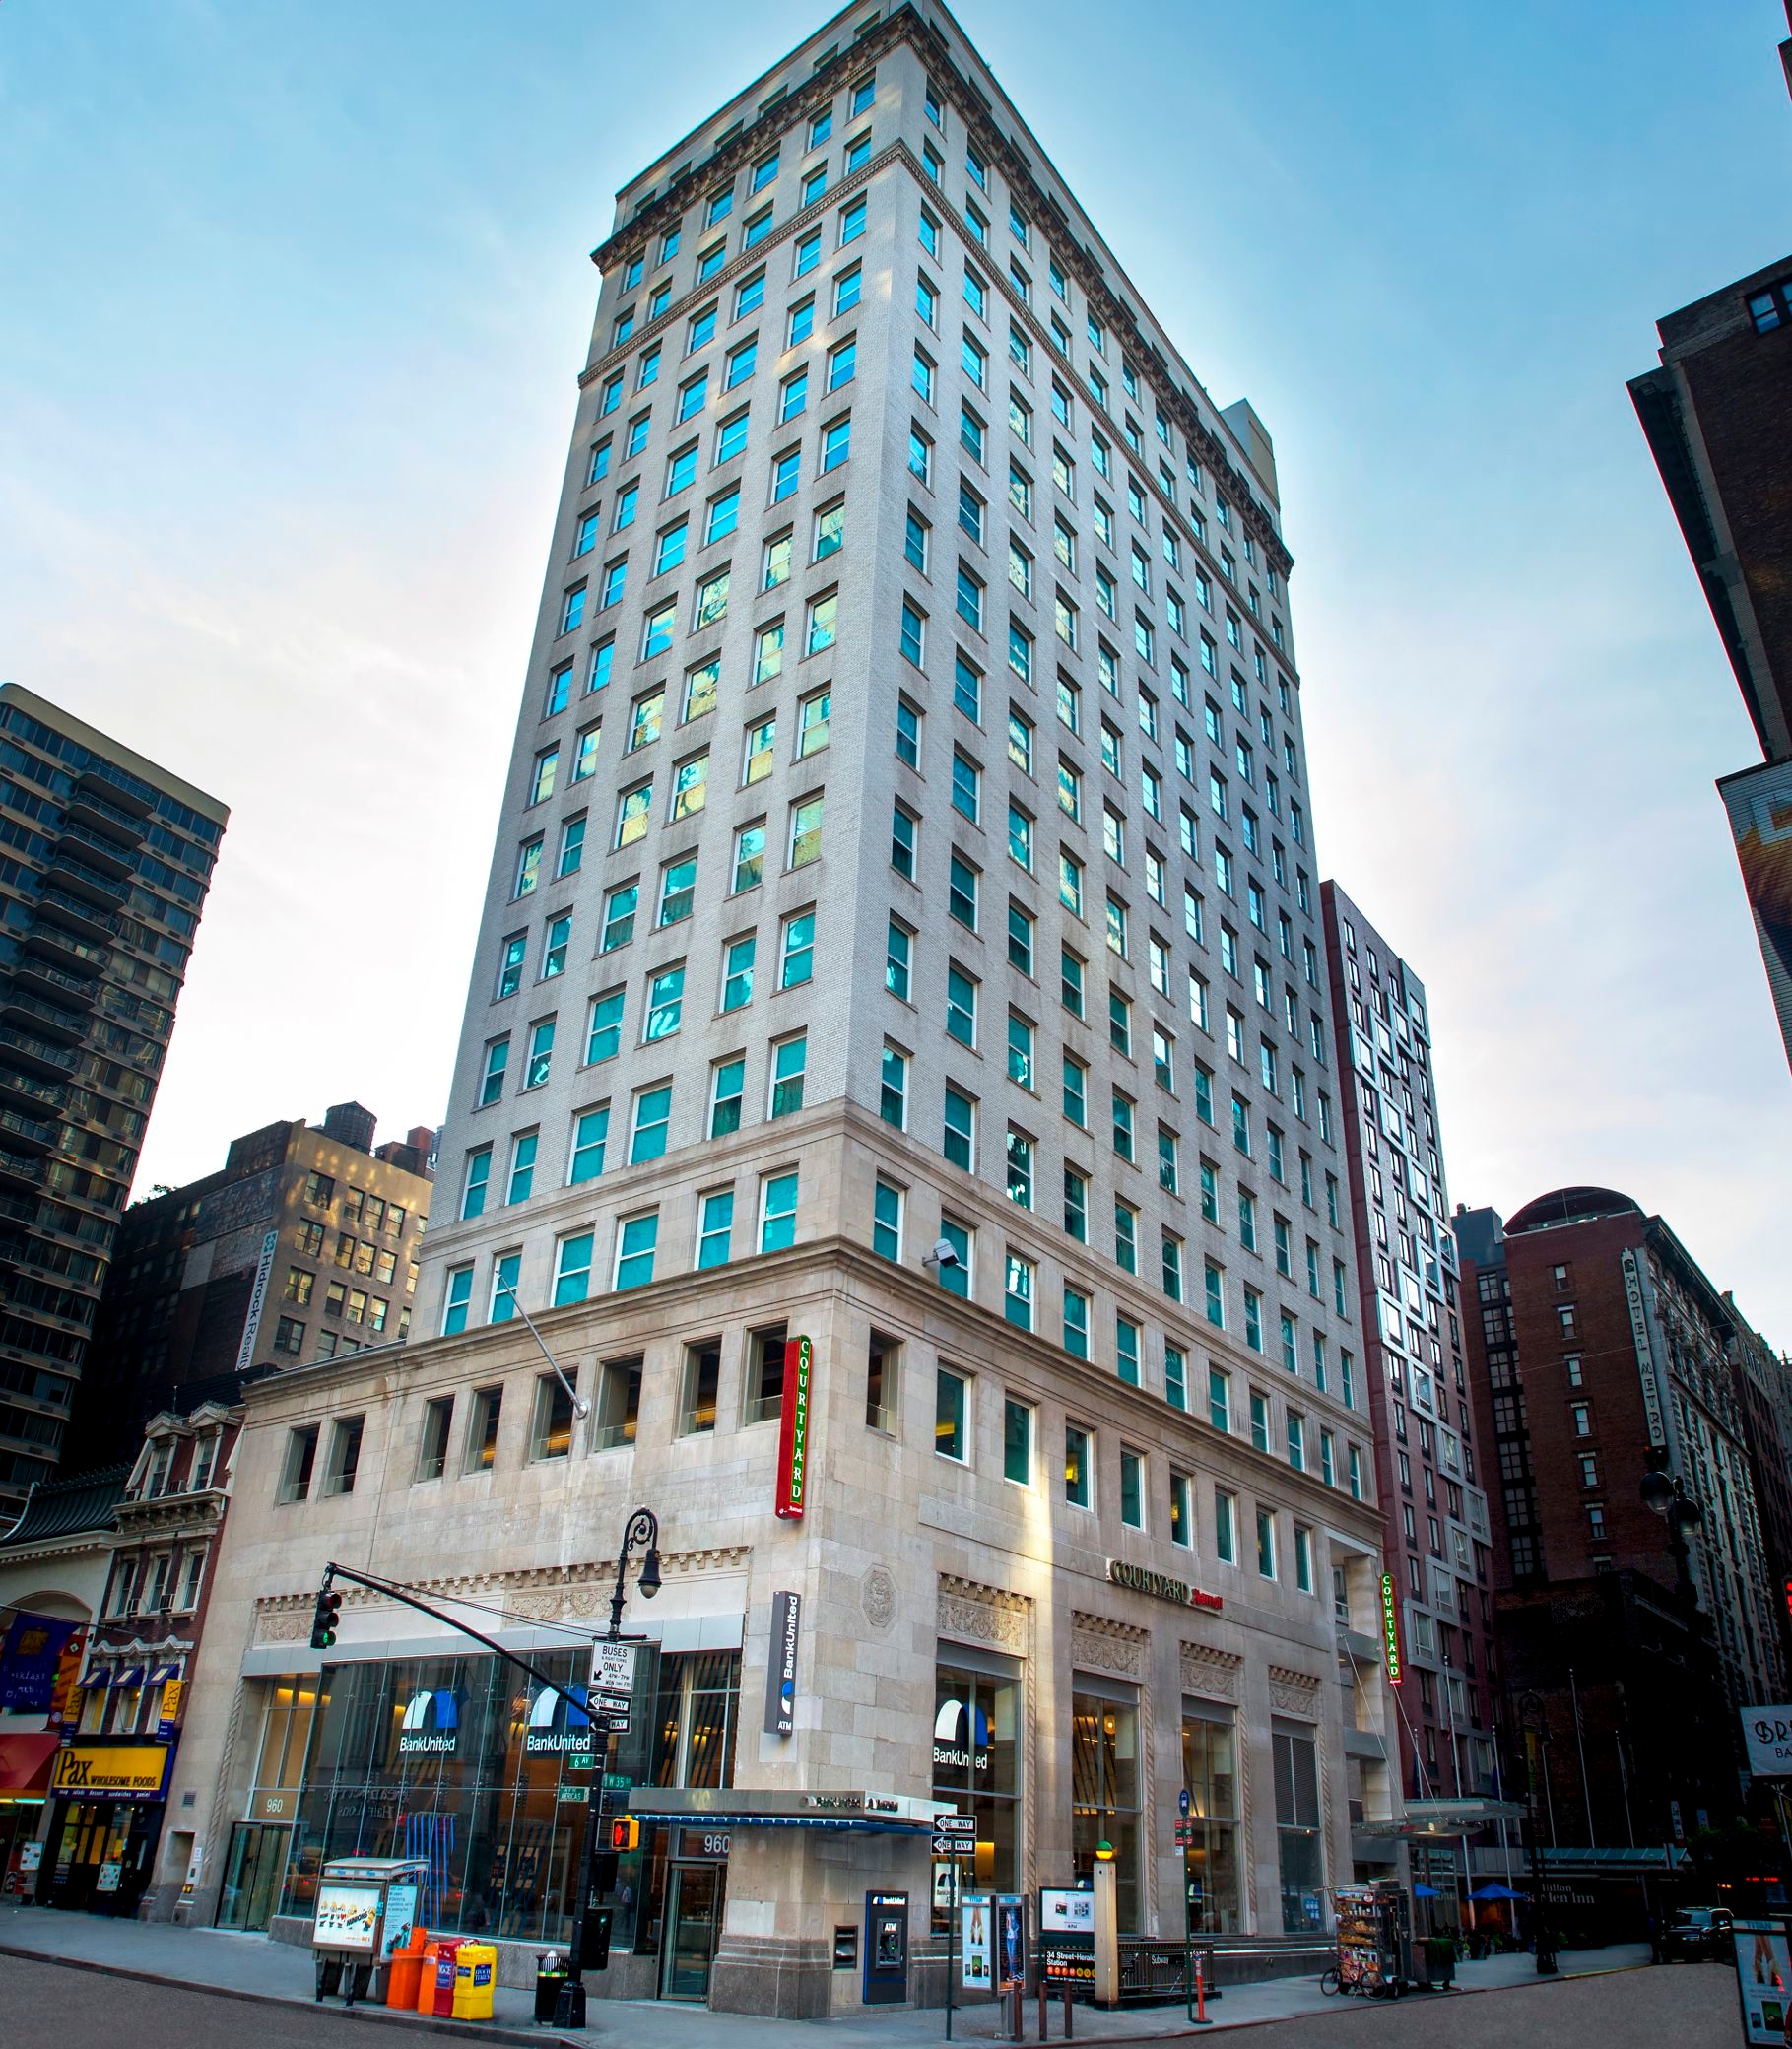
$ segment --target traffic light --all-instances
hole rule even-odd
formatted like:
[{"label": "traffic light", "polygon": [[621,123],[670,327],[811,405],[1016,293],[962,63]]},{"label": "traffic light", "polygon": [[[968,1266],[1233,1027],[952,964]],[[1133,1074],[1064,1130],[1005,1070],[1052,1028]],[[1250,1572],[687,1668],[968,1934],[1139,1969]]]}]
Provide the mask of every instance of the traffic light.
[{"label": "traffic light", "polygon": [[613,1818],[610,1826],[610,1849],[617,1854],[631,1852],[638,1847],[640,1826],[638,1818],[631,1816]]},{"label": "traffic light", "polygon": [[1792,1618],[1792,1575],[1788,1575],[1782,1581],[1782,1591],[1788,1615]]},{"label": "traffic light", "polygon": [[319,1591],[316,1597],[310,1640],[310,1647],[316,1650],[327,1650],[335,1645],[343,1596],[326,1583]]}]

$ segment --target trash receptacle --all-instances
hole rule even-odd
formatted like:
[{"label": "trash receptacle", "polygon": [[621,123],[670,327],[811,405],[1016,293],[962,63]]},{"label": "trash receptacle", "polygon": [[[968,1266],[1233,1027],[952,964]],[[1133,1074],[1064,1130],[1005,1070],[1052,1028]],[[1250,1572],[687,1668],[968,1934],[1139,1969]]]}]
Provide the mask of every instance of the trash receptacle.
[{"label": "trash receptacle", "polygon": [[549,2024],[555,2020],[560,1991],[569,1974],[567,1966],[558,1951],[538,1952],[533,2018],[537,2024]]},{"label": "trash receptacle", "polygon": [[495,1946],[481,1942],[462,1942],[455,1954],[451,2017],[462,2020],[490,2020],[493,2014],[497,1953]]},{"label": "trash receptacle", "polygon": [[428,1931],[414,1928],[405,1947],[394,1950],[388,1958],[385,2003],[388,2008],[414,2012],[417,2008],[426,1948],[430,1940]]},{"label": "trash receptacle", "polygon": [[416,2011],[425,2016],[441,2018],[453,2017],[455,1978],[455,1957],[462,1945],[462,1938],[440,1937],[427,1945]]}]

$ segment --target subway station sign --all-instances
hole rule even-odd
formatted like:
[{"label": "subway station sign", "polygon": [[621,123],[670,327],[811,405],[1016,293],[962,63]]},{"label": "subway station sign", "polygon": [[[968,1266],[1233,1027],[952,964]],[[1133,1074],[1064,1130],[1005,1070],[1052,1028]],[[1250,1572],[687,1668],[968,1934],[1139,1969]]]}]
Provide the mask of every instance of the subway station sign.
[{"label": "subway station sign", "polygon": [[777,1491],[773,1510],[778,1519],[800,1521],[805,1513],[807,1446],[813,1349],[809,1338],[802,1335],[795,1340],[794,1367],[788,1369],[781,1416],[777,1468]]}]

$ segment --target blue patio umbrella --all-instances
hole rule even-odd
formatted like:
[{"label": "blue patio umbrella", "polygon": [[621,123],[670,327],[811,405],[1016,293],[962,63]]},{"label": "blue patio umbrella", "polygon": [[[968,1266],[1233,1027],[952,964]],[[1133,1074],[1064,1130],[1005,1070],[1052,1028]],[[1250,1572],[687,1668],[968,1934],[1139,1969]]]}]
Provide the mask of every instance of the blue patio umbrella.
[{"label": "blue patio umbrella", "polygon": [[1525,1896],[1521,1893],[1499,1883],[1489,1883],[1471,1892],[1470,1897],[1476,1900],[1515,1900]]},{"label": "blue patio umbrella", "polygon": [[1436,1898],[1442,1896],[1437,1888],[1424,1884],[1417,1884],[1413,1889],[1416,1898]]}]

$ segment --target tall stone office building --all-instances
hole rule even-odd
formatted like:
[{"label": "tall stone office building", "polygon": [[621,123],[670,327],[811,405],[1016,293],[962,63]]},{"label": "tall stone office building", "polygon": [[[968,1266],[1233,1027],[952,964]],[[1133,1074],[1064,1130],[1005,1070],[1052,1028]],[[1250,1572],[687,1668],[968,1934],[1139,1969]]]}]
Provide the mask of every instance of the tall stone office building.
[{"label": "tall stone office building", "polygon": [[[1389,1517],[1387,1547],[1406,1673],[1399,1717],[1402,1768],[1410,1803],[1475,1801],[1501,1791],[1493,1747],[1499,1700],[1493,1620],[1492,1529],[1467,1370],[1457,1249],[1450,1223],[1433,1063],[1431,1020],[1424,983],[1335,882],[1327,880],[1322,892],[1366,1361],[1380,1493]],[[1473,1879],[1452,1848],[1430,1852],[1429,1882],[1448,1892],[1451,1879]]]},{"label": "tall stone office building", "polygon": [[119,1221],[132,1182],[228,811],[222,804],[19,685],[0,684],[0,1521],[56,1469]]},{"label": "tall stone office building", "polygon": [[[233,1842],[288,1862],[275,1928],[297,1927],[322,1854],[411,1848],[434,1860],[425,1919],[535,1945],[564,1936],[588,1738],[484,1657],[390,1605],[353,1595],[327,1663],[303,1648],[318,1568],[330,1557],[491,1603],[514,1642],[561,1646],[600,1623],[628,1512],[656,1512],[665,1586],[627,1613],[650,1640],[617,1765],[643,1836],[621,1870],[608,1988],[805,2016],[861,2001],[874,1908],[911,1945],[897,1995],[939,1997],[945,1868],[928,1861],[934,1812],[975,1814],[974,1884],[999,1894],[1076,1882],[1113,1845],[1123,1930],[1179,1941],[1188,1900],[1202,1933],[1310,1937],[1328,1924],[1328,1887],[1392,1856],[1352,1824],[1393,1815],[1378,1621],[1380,1550],[1287,573],[1270,439],[1246,405],[1216,408],[950,16],[911,7],[837,16],[621,190],[484,910],[410,1346],[298,1368],[250,1390],[218,1602],[240,1635],[213,1626],[180,1766],[204,1815],[203,1913]],[[766,1701],[775,1595],[801,1596],[790,1710]],[[577,1414],[511,1306],[524,1307],[592,1413]],[[797,1502],[782,1425],[799,1398],[806,1428]]]}]

